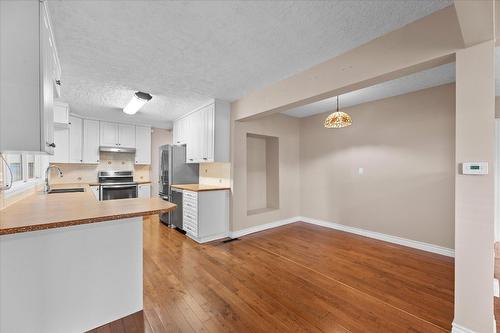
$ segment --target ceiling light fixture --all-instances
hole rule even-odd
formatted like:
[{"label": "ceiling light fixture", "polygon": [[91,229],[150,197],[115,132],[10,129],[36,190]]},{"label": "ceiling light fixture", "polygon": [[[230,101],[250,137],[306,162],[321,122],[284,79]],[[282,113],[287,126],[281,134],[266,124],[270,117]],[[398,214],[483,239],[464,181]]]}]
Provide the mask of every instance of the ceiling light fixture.
[{"label": "ceiling light fixture", "polygon": [[124,113],[131,115],[135,114],[139,109],[152,99],[152,97],[150,94],[142,92],[136,92],[125,108],[123,110]]},{"label": "ceiling light fixture", "polygon": [[337,96],[337,105],[336,112],[335,112],[331,114],[325,119],[324,123],[324,127],[327,128],[340,128],[347,127],[351,125],[352,125],[352,120],[350,115],[344,112],[340,111],[339,110],[339,96]]}]

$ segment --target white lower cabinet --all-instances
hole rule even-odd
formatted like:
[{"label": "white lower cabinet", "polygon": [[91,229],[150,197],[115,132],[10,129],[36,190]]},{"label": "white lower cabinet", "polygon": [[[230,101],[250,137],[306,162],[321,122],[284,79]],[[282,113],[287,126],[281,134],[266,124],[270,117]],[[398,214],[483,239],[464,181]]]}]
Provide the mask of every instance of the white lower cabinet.
[{"label": "white lower cabinet", "polygon": [[138,197],[141,198],[147,198],[151,197],[151,184],[139,184],[138,187]]},{"label": "white lower cabinet", "polygon": [[96,200],[100,200],[99,186],[90,186],[91,191],[94,195],[96,199]]},{"label": "white lower cabinet", "polygon": [[207,242],[227,237],[229,226],[229,190],[206,191],[196,192],[185,190],[183,192],[183,229],[189,237],[200,243]]}]

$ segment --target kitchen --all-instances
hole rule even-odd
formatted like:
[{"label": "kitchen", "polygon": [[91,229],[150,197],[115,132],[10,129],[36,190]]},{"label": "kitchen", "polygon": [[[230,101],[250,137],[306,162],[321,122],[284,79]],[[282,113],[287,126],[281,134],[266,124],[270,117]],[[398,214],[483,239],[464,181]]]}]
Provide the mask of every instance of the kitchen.
[{"label": "kitchen", "polygon": [[297,1],[16,0],[0,2],[0,333],[135,332],[426,332],[494,332],[499,272],[494,266],[495,250],[500,261],[500,222],[496,220],[500,145],[500,85],[498,34],[500,16],[493,0]]},{"label": "kitchen", "polygon": [[[165,225],[176,229],[195,241],[201,243],[227,237],[229,228],[229,103],[216,100],[185,114],[174,122],[173,131],[136,120],[131,116],[124,121],[117,121],[73,113],[72,106],[65,101],[64,83],[47,2],[23,1],[19,2],[1,2],[1,79],[0,149],[2,156],[0,204],[0,263],[0,292],[2,296],[0,307],[0,332],[48,331],[52,332],[85,331],[143,309],[142,235],[143,217],[160,214]],[[155,96],[139,92],[129,95],[130,106],[123,105],[123,113],[133,114]],[[188,177],[182,177],[183,170],[197,171]],[[18,37],[15,43],[8,37],[14,30]],[[26,311],[37,315],[22,320]],[[78,308],[72,306],[74,298],[80,299]],[[152,183],[156,184],[157,193],[152,191]],[[159,141],[154,132],[161,135]],[[39,50],[32,45],[41,45]]]}]

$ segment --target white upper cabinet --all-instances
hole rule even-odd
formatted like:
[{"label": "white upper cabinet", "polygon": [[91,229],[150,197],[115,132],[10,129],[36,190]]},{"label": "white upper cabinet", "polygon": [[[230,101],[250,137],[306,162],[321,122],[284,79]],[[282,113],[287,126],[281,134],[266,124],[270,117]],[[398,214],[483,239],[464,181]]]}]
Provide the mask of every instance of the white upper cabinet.
[{"label": "white upper cabinet", "polygon": [[113,146],[125,148],[135,148],[135,125],[122,124],[100,121],[100,146]]},{"label": "white upper cabinet", "polygon": [[188,117],[184,117],[174,122],[173,127],[173,143],[176,144],[187,144],[189,128],[189,121]]},{"label": "white upper cabinet", "polygon": [[83,145],[83,121],[81,118],[70,116],[69,119],[69,163],[82,163],[83,161],[82,153]]},{"label": "white upper cabinet", "polygon": [[105,122],[101,121],[100,124],[100,145],[103,146],[119,146],[118,131],[118,124],[116,123]]},{"label": "white upper cabinet", "polygon": [[120,147],[131,148],[135,148],[136,146],[136,141],[135,137],[136,135],[135,130],[135,126],[133,125],[123,124],[119,124],[118,127],[118,137],[119,141],[118,142]]},{"label": "white upper cabinet", "polygon": [[50,22],[45,2],[33,1],[0,1],[0,67],[0,151],[25,151],[54,153],[54,96],[57,95],[55,87],[56,81],[60,80],[60,68]]},{"label": "white upper cabinet", "polygon": [[213,103],[196,110],[188,115],[174,122],[174,144],[187,144],[186,155],[186,163],[192,163],[217,162],[229,162],[229,125],[229,117],[230,107],[228,102],[216,100]]},{"label": "white upper cabinet", "polygon": [[56,128],[54,131],[54,141],[56,146],[53,154],[49,159],[50,163],[69,163],[70,139],[70,131],[69,127],[65,128]]},{"label": "white upper cabinet", "polygon": [[100,159],[100,146],[113,146],[123,148],[136,148],[135,164],[151,164],[151,127],[147,126],[138,126],[126,124],[121,124],[81,118],[80,116],[75,116],[71,115],[67,126],[60,125],[55,128],[55,143],[56,145],[55,154],[49,161],[53,163],[71,163],[98,164]]},{"label": "white upper cabinet", "polygon": [[100,146],[99,137],[100,133],[99,128],[99,121],[95,120],[83,119],[83,163],[92,164],[99,163],[99,144]]},{"label": "white upper cabinet", "polygon": [[151,164],[151,128],[144,126],[135,126],[135,138],[136,142],[135,145],[136,147],[135,164]]},{"label": "white upper cabinet", "polygon": [[54,124],[56,125],[60,124],[61,125],[68,125],[69,123],[69,113],[70,109],[68,104],[63,102],[58,101],[54,101]]}]

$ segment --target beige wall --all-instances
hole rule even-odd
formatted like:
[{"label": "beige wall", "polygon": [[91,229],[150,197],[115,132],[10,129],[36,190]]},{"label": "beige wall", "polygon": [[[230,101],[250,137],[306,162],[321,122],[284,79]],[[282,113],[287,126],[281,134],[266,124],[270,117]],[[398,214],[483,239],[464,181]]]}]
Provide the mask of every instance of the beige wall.
[{"label": "beige wall", "polygon": [[[454,248],[454,114],[455,102],[454,85],[450,84],[343,109],[352,116],[353,126],[341,129],[325,129],[322,122],[328,113],[303,118],[300,125],[301,215],[311,218],[319,219],[447,247]],[[360,176],[358,168],[363,168],[364,173]]]},{"label": "beige wall", "polygon": [[163,145],[172,143],[172,131],[170,130],[158,128],[152,128],[151,149],[151,179],[152,185],[151,192],[153,196],[157,195],[159,192],[159,166],[160,162],[159,151],[159,147]]},{"label": "beige wall", "polygon": [[[233,188],[231,207],[231,230],[240,230],[250,227],[296,216],[300,214],[299,153],[299,119],[279,114],[250,121],[241,122],[232,120],[231,140]],[[281,198],[278,209],[270,210],[257,214],[247,215],[247,133],[279,137],[279,197]],[[262,189],[263,196],[266,189]]]},{"label": "beige wall", "polygon": [[261,209],[267,206],[267,178],[266,155],[266,141],[264,137],[260,136],[247,136],[247,211]]}]

